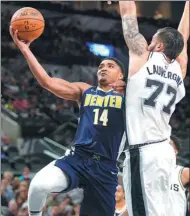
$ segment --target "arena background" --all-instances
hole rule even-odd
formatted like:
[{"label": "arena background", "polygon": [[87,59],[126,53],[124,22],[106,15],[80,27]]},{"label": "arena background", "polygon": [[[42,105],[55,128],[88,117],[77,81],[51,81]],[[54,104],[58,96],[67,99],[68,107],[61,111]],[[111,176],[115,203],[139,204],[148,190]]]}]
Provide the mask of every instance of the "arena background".
[{"label": "arena background", "polygon": [[[33,176],[38,170],[51,161],[63,155],[69,149],[76,130],[79,114],[79,110],[76,103],[60,99],[41,87],[33,77],[23,57],[13,42],[9,34],[9,24],[11,17],[16,10],[22,7],[33,7],[39,10],[43,15],[45,19],[45,30],[42,36],[31,44],[31,49],[40,62],[51,76],[63,78],[69,81],[82,81],[96,86],[96,71],[99,63],[105,56],[114,56],[121,60],[127,69],[128,65],[128,50],[123,39],[120,16],[118,12],[118,3],[114,2],[110,5],[105,2],[79,2],[81,1],[71,2],[50,1],[44,2],[10,2],[2,1],[1,6],[1,46],[2,50],[1,57],[1,92],[2,96],[1,101],[2,108],[1,119],[1,170],[2,180],[1,185],[2,215],[8,215],[7,211],[13,215],[23,216],[27,215],[27,186]],[[177,28],[184,8],[184,2],[177,1],[173,2],[146,2],[137,2],[137,8],[140,31],[146,38],[150,42],[152,35],[160,28],[168,26]],[[190,166],[189,157],[190,157],[189,142],[190,112],[190,104],[188,100],[190,93],[190,69],[188,69],[187,76],[185,80],[186,92],[186,96],[179,104],[172,118],[171,123],[174,135],[180,138],[182,145],[182,149],[178,158],[178,163],[185,166]],[[47,207],[44,211],[44,215],[78,215],[78,212],[82,198],[82,191],[78,189],[68,194],[51,196],[48,199]],[[120,170],[122,173],[122,157],[119,163]],[[2,182],[8,174],[9,182]],[[12,199],[16,199],[14,203]],[[188,48],[190,52],[190,45]]]}]

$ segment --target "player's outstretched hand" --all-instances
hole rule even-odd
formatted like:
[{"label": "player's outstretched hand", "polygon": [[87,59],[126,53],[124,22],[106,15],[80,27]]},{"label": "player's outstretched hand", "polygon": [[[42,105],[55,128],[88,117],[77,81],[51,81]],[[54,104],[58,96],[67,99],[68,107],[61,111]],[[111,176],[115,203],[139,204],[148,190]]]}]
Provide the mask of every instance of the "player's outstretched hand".
[{"label": "player's outstretched hand", "polygon": [[15,32],[11,26],[10,25],[10,29],[9,27],[10,34],[13,40],[17,46],[20,50],[24,50],[24,49],[29,47],[31,43],[31,40],[30,42],[26,41],[23,41],[18,38],[18,30],[15,30]]},{"label": "player's outstretched hand", "polygon": [[126,83],[122,80],[117,80],[117,81],[109,85],[111,87],[116,91],[124,93],[126,85]]}]

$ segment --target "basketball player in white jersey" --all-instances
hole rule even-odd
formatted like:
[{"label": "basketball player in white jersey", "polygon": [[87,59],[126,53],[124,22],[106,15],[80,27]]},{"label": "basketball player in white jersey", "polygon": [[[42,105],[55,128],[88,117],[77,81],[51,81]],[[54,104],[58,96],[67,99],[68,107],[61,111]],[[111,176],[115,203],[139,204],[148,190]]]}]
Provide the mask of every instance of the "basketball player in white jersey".
[{"label": "basketball player in white jersey", "polygon": [[[125,194],[129,216],[171,216],[168,211],[171,172],[175,165],[175,156],[173,148],[169,145],[171,130],[169,123],[171,116],[175,109],[176,104],[185,96],[185,90],[183,80],[185,78],[188,58],[187,55],[187,42],[189,35],[189,2],[186,2],[185,8],[178,30],[171,28],[165,28],[158,30],[153,37],[150,45],[148,46],[147,42],[143,36],[139,31],[136,14],[136,6],[134,1],[119,1],[120,11],[124,37],[129,50],[129,74],[126,91],[126,129],[127,139],[123,138],[120,150],[124,149],[126,157],[124,163],[123,175]],[[114,86],[117,88],[120,84]]]},{"label": "basketball player in white jersey", "polygon": [[123,215],[124,216],[128,216],[126,203],[125,199],[125,195],[123,186],[122,185],[118,185],[116,191],[115,197],[116,201],[116,206],[115,215],[113,216],[119,216]]},{"label": "basketball player in white jersey", "polygon": [[[183,166],[176,165],[175,168],[172,173],[172,177],[170,191],[170,198],[169,207],[170,215],[175,216],[186,216],[187,208],[187,198],[186,194],[187,190],[187,186],[189,186],[190,182],[190,168],[186,167],[181,167]],[[170,144],[172,145],[176,154],[177,155],[180,150],[180,142],[177,137],[173,136],[171,136]]]}]

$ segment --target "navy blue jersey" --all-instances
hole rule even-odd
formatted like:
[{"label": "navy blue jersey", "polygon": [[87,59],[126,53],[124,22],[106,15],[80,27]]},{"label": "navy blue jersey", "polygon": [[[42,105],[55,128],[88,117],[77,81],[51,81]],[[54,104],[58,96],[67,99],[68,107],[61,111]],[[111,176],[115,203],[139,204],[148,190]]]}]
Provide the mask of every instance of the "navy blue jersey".
[{"label": "navy blue jersey", "polygon": [[80,110],[80,119],[78,127],[75,138],[73,142],[75,148],[79,148],[86,152],[93,153],[103,156],[110,160],[116,160],[122,136],[124,132],[124,122],[123,115],[124,97],[122,94],[112,90],[105,92],[99,88],[95,87],[91,87],[85,91],[82,96]]}]

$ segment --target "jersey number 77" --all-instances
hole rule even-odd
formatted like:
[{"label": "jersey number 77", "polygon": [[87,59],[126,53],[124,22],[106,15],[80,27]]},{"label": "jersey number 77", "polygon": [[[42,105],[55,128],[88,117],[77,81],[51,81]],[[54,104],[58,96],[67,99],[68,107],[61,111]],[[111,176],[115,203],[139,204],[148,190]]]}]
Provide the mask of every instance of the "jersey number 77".
[{"label": "jersey number 77", "polygon": [[[155,107],[156,105],[156,100],[162,92],[164,88],[165,84],[157,80],[147,79],[146,86],[148,88],[152,88],[153,86],[157,87],[155,89],[149,97],[150,98],[145,99],[144,101],[144,105],[151,106],[151,107]],[[174,104],[176,99],[177,93],[176,89],[169,85],[167,85],[166,91],[165,93],[169,95],[171,95],[171,99],[168,102],[168,104],[165,104],[163,107],[162,111],[167,114],[170,115],[171,113],[171,108],[173,104]]]}]

